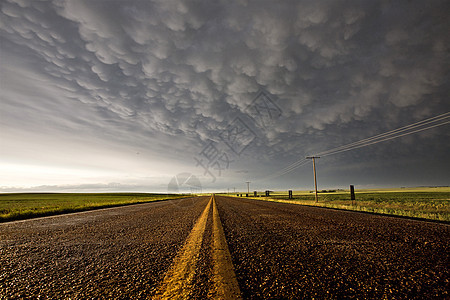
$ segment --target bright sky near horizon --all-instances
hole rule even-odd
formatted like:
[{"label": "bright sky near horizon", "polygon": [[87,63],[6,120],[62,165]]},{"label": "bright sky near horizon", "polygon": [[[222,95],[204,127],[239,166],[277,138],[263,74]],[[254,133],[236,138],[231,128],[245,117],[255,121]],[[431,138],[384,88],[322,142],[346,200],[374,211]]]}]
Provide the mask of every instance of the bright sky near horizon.
[{"label": "bright sky near horizon", "polygon": [[[351,184],[361,187],[430,186],[450,185],[450,136],[449,113],[450,19],[450,1],[428,1],[230,1],[56,0],[52,1],[3,0],[0,5],[0,192],[29,191],[131,191],[164,192],[184,183],[183,190],[247,190],[246,181],[250,181],[252,190],[313,189],[312,162],[301,160],[308,156],[336,149],[316,161],[319,189],[345,187]],[[426,129],[385,141],[354,149],[337,148],[428,119],[444,115]]]}]

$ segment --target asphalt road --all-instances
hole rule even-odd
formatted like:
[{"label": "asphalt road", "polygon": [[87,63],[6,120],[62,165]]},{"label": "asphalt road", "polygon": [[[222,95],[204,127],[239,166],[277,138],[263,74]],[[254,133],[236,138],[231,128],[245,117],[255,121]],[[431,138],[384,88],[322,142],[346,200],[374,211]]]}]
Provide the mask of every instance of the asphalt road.
[{"label": "asphalt road", "polygon": [[88,298],[119,299],[147,298],[154,293],[180,248],[186,239],[195,221],[204,209],[210,197],[156,202],[54,217],[0,224],[0,299],[34,299],[38,297],[56,299],[84,299]]},{"label": "asphalt road", "polygon": [[0,224],[0,299],[44,298],[59,299],[111,298],[122,299],[214,298],[231,299],[302,299],[311,298],[324,299],[357,298],[382,299],[449,299],[449,249],[450,233],[448,225],[367,214],[260,201],[216,196],[215,201],[210,197],[203,197],[166,201],[23,221]]},{"label": "asphalt road", "polygon": [[376,299],[442,299],[449,298],[449,249],[450,233],[448,225],[408,220],[367,214],[260,201],[217,197],[217,203],[239,284],[244,298],[255,299],[310,299],[339,298]]}]

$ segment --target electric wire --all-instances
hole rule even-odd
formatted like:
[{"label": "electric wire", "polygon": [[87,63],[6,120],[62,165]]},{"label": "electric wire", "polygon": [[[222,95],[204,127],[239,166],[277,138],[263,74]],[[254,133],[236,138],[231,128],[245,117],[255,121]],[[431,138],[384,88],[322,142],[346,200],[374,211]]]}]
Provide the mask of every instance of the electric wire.
[{"label": "electric wire", "polygon": [[409,132],[389,137],[376,141],[359,145],[349,148],[343,149],[329,153],[325,154],[321,154],[321,157],[323,157],[340,153],[364,147],[382,142],[389,140],[390,140],[408,135],[426,130],[436,127],[444,125],[450,123],[450,121],[449,121],[442,123],[433,125],[428,127],[419,129]]},{"label": "electric wire", "polygon": [[[450,112],[446,112],[446,113],[436,116],[396,129],[367,138],[345,145],[334,148],[316,154],[313,156],[319,156],[323,157],[365,147],[371,145],[405,136],[440,126],[445,125],[450,123],[450,121],[443,122],[450,117]],[[283,176],[306,164],[308,160],[304,158],[299,160],[272,174],[272,175],[260,180],[267,180]],[[442,122],[436,124],[436,122]]]},{"label": "electric wire", "polygon": [[444,120],[450,117],[450,112],[446,112],[448,113],[443,114],[424,120],[415,123],[393,130],[371,137],[355,142],[318,153],[315,155],[325,156],[332,152],[342,150],[346,148],[349,148],[374,141],[380,139],[391,136],[410,130],[420,127],[432,124],[433,123]]},{"label": "electric wire", "polygon": [[303,159],[298,161],[297,161],[281,170],[278,171],[264,178],[260,179],[259,180],[259,181],[263,181],[280,177],[291,172],[296,169],[308,163],[308,161],[307,159]]}]

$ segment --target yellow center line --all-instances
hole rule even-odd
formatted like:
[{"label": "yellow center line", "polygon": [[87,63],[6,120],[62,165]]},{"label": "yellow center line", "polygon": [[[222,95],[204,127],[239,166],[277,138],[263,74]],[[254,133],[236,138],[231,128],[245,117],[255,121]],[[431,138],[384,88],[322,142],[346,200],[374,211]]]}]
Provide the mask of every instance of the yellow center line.
[{"label": "yellow center line", "polygon": [[197,261],[202,243],[208,217],[213,197],[211,198],[202,214],[197,221],[189,235],[183,247],[175,259],[171,267],[165,276],[164,280],[154,298],[155,299],[186,299],[191,295],[193,287],[192,284],[196,268]]},{"label": "yellow center line", "polygon": [[234,270],[233,264],[231,258],[220,219],[214,195],[212,196],[213,204],[213,277],[213,291],[210,292],[213,299],[242,299],[239,287]]}]

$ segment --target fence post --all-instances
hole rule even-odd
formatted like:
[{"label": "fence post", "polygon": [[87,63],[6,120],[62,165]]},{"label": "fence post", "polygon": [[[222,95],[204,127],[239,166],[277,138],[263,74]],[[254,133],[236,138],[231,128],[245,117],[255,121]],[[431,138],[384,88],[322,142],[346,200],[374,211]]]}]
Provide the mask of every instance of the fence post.
[{"label": "fence post", "polygon": [[352,203],[352,205],[356,204],[356,200],[354,188],[354,185],[350,185],[350,192]]}]

